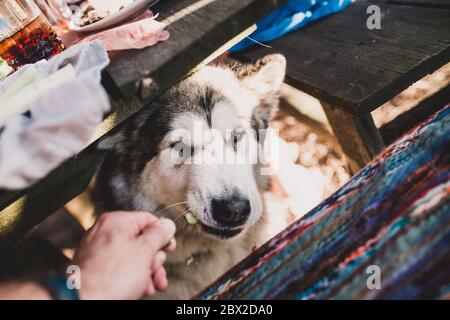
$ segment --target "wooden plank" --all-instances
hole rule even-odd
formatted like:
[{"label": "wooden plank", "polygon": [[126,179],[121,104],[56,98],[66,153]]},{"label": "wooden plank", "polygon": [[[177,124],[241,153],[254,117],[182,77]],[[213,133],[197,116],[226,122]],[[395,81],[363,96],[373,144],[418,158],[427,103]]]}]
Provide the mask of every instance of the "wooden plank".
[{"label": "wooden plank", "polygon": [[38,234],[44,238],[56,248],[60,250],[67,249],[77,248],[86,231],[72,214],[63,207],[58,210],[33,229],[33,234]]},{"label": "wooden plank", "polygon": [[[28,189],[9,192],[0,192],[0,239],[15,238],[19,237],[24,233],[41,222],[47,217],[83,191],[90,182],[98,167],[104,159],[105,152],[96,149],[96,145],[103,138],[118,131],[124,124],[123,120],[130,112],[134,112],[140,108],[141,104],[137,99],[133,99],[128,103],[121,101],[113,101],[113,108],[115,112],[108,116],[98,128],[94,139],[95,141],[74,157],[66,161],[46,177]],[[138,112],[132,116],[138,116]]]},{"label": "wooden plank", "polygon": [[351,173],[355,174],[364,167],[384,148],[384,144],[370,114],[366,115],[358,116],[348,113],[342,108],[330,105],[326,103],[321,103],[334,133],[340,143],[342,150],[346,156],[348,161]]},{"label": "wooden plank", "polygon": [[281,0],[258,1],[254,0],[189,0],[175,1],[161,1],[159,5],[154,7],[154,12],[160,12],[164,20],[168,25],[167,29],[171,35],[169,39],[153,47],[146,48],[142,50],[129,50],[116,53],[111,58],[111,63],[107,70],[114,84],[125,97],[138,94],[141,99],[148,100],[176,83],[223,44],[249,27],[285,1]]},{"label": "wooden plank", "polygon": [[450,8],[450,0],[376,0],[382,2],[398,4],[411,5],[427,7],[442,8]]},{"label": "wooden plank", "polygon": [[51,245],[47,240],[36,234],[31,234],[20,240],[15,242],[3,241],[0,244],[0,281],[5,281],[9,280],[39,277],[50,272],[65,272],[64,268],[68,265],[69,261],[62,253]]},{"label": "wooden plank", "polygon": [[[171,40],[143,50],[132,50],[114,54],[111,58],[111,64],[103,76],[102,82],[113,99],[113,111],[97,130],[96,139],[119,130],[124,121],[131,116],[137,116],[140,109],[151,99],[162,93],[165,89],[175,84],[187,75],[212,53],[217,54],[216,50],[222,47],[232,38],[239,36],[239,32],[249,28],[258,20],[286,0],[273,0],[261,2],[256,0],[237,1],[219,0],[198,1],[190,0],[172,0],[160,2],[165,6],[157,8],[155,12],[161,11],[162,16],[167,18],[171,23],[168,29],[171,33]],[[84,190],[104,157],[104,153],[95,149],[95,142],[75,157],[67,161],[46,177],[27,190],[12,192],[0,192],[0,239],[10,239],[19,237]],[[144,102],[138,99],[133,93],[139,93]],[[142,83],[152,83],[147,89]],[[183,15],[176,12],[182,9]]]},{"label": "wooden plank", "polygon": [[[325,102],[342,107],[356,114],[366,114],[372,111],[405,89],[411,84],[437,69],[450,60],[450,10],[403,5],[397,5],[368,1],[366,2],[356,2],[343,11],[301,29],[271,43],[272,48],[256,47],[241,54],[240,57],[255,59],[268,53],[281,52],[287,57],[288,65],[287,82]],[[366,10],[369,4],[376,4],[380,6],[382,15],[381,30],[369,30],[366,26],[367,15]]]},{"label": "wooden plank", "polygon": [[433,95],[425,99],[412,109],[398,116],[393,120],[380,128],[380,132],[386,144],[390,144],[402,136],[403,134],[412,129],[419,124],[448,104],[450,104],[450,85],[447,86]]},{"label": "wooden plank", "polygon": [[0,240],[19,237],[32,228],[41,222],[47,217],[80,193],[86,188],[95,172],[98,164],[102,162],[105,152],[96,150],[93,146],[85,150],[76,157],[70,159],[60,166],[44,179],[40,181],[17,199],[17,200],[10,204],[0,212]]}]

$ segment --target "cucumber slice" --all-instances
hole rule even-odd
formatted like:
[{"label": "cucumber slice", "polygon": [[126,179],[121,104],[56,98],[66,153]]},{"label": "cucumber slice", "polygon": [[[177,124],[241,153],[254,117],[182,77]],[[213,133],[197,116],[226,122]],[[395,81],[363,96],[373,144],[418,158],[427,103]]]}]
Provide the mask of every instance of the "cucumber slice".
[{"label": "cucumber slice", "polygon": [[198,223],[199,221],[198,220],[191,212],[187,212],[189,213],[185,214],[185,218],[188,224],[193,225],[199,224]]}]

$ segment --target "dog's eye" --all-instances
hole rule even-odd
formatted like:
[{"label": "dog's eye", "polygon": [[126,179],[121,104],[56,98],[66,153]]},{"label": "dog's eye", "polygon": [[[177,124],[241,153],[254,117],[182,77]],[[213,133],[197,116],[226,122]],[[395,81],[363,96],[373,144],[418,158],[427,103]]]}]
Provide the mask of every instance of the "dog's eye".
[{"label": "dog's eye", "polygon": [[179,142],[172,142],[169,147],[172,149],[178,148],[177,147],[181,144],[183,143]]},{"label": "dog's eye", "polygon": [[245,132],[243,129],[237,129],[233,131],[231,135],[233,146],[236,150],[237,145],[240,140],[242,140],[243,136],[244,136]]},{"label": "dog's eye", "polygon": [[189,156],[193,156],[194,152],[194,147],[192,146],[190,146],[182,142],[174,142],[170,144],[170,148],[178,152],[178,153],[181,159],[182,158]]}]

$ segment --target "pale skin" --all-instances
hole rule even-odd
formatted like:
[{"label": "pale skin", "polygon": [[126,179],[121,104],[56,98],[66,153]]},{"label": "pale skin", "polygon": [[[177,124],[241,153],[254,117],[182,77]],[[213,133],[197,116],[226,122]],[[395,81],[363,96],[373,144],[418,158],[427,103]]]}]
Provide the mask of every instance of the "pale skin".
[{"label": "pale skin", "polygon": [[[146,212],[113,212],[115,213],[102,215],[93,227],[88,231],[76,253],[73,264],[78,265],[81,271],[81,287],[79,294],[81,299],[126,299],[130,300],[152,295],[167,288],[168,284],[166,273],[163,265],[167,254],[173,251],[176,245],[174,240],[175,226],[171,220],[158,218]],[[52,299],[46,289],[35,282],[17,282],[0,285],[0,299],[25,300],[41,300]]]}]

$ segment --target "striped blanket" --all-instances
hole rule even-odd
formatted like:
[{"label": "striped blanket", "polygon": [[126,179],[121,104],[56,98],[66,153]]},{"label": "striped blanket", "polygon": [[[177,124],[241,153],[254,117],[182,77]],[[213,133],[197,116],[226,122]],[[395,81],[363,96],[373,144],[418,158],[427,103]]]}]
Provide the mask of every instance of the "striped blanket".
[{"label": "striped blanket", "polygon": [[260,248],[197,297],[201,299],[450,299],[450,105],[388,148],[346,185],[307,215]]}]

